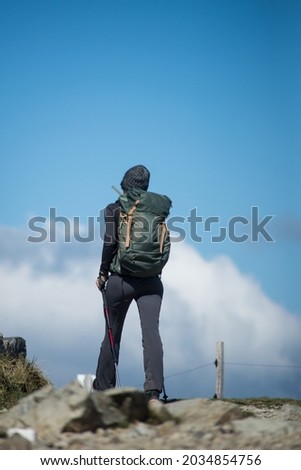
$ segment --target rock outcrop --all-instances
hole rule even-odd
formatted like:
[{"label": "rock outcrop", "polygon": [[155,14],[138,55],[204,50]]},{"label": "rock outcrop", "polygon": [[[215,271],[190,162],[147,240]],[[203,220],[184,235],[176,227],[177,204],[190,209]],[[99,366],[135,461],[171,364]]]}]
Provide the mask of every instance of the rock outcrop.
[{"label": "rock outcrop", "polygon": [[301,407],[286,405],[273,418],[261,418],[246,412],[242,407],[225,401],[200,398],[184,400],[176,400],[165,403],[159,401],[147,402],[143,392],[132,388],[113,389],[108,391],[91,393],[81,386],[77,380],[60,389],[49,385],[21,400],[14,408],[0,413],[0,449],[61,449],[65,450],[122,449],[140,450],[205,449],[301,449]]},{"label": "rock outcrop", "polygon": [[27,354],[26,342],[24,338],[16,336],[17,337],[3,337],[3,333],[0,333],[0,355],[1,355],[13,358],[21,358],[25,359]]}]

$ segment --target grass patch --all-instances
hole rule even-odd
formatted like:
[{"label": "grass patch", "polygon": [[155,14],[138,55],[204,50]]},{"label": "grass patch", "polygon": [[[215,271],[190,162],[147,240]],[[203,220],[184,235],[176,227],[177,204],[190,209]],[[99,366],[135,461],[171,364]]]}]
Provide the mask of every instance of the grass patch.
[{"label": "grass patch", "polygon": [[41,370],[34,360],[29,361],[22,358],[12,358],[4,356],[0,356],[0,409],[8,409],[16,405],[19,400],[38,390],[44,386],[51,383]]},{"label": "grass patch", "polygon": [[246,398],[242,399],[236,398],[223,399],[222,401],[233,403],[242,406],[253,406],[257,408],[263,408],[280,409],[283,405],[288,404],[294,405],[301,406],[301,400],[285,398],[255,397],[257,398]]}]

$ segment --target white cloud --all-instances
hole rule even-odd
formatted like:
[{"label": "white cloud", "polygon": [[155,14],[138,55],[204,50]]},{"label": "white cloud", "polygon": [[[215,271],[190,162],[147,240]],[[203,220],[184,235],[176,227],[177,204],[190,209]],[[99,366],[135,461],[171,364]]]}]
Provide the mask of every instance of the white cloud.
[{"label": "white cloud", "polygon": [[[242,274],[226,255],[207,261],[192,247],[182,242],[173,245],[171,258],[164,271],[162,278],[165,288],[161,317],[161,333],[164,345],[166,385],[168,394],[180,396],[199,395],[208,396],[213,395],[215,387],[215,369],[214,365],[216,341],[223,341],[225,349],[225,395],[230,396],[239,395],[300,396],[300,369],[257,367],[256,364],[291,366],[298,364],[300,355],[300,318],[293,315],[267,297],[253,278]],[[34,255],[28,256],[28,246],[23,260],[20,239],[18,249],[19,257],[17,262],[13,255],[17,238],[13,236],[11,244],[6,238],[6,255],[0,264],[1,327],[4,336],[22,336],[26,339],[29,355],[36,358],[54,383],[60,386],[74,378],[77,373],[94,373],[99,347],[104,331],[101,297],[94,284],[98,267],[100,247],[95,250],[76,243],[72,248],[46,244],[36,244],[31,249]],[[133,304],[126,320],[121,349],[120,368],[121,382],[125,385],[141,385],[143,381],[141,337],[137,309]],[[239,367],[239,363],[255,364]]]},{"label": "white cloud", "polygon": [[[172,369],[188,367],[188,362],[192,367],[214,361],[216,342],[223,341],[225,350],[225,389],[232,395],[244,382],[247,395],[270,394],[289,394],[289,387],[295,387],[295,396],[300,396],[300,368],[259,367],[255,364],[285,366],[300,365],[300,334],[301,320],[267,297],[253,278],[242,274],[227,256],[223,256],[207,261],[190,246],[180,243],[173,251],[173,255],[164,274],[164,280],[166,287],[165,305],[162,315],[162,320],[171,338],[175,338],[174,346],[175,354]],[[200,370],[202,376],[206,382],[206,374]],[[239,367],[240,362],[248,365]],[[201,385],[206,391],[207,385]]]},{"label": "white cloud", "polygon": [[[223,340],[227,349],[233,355],[232,360],[245,359],[250,360],[259,359],[258,349],[263,349],[264,355],[259,362],[271,361],[278,364],[287,364],[289,360],[289,354],[285,355],[282,349],[289,337],[289,342],[298,347],[299,328],[301,324],[300,319],[292,315],[267,297],[253,278],[241,274],[228,257],[224,256],[208,261],[204,260],[192,247],[182,244],[174,251],[174,255],[166,269],[165,276],[165,282],[168,298],[173,289],[173,296],[183,303],[179,309],[174,301],[174,308],[181,311],[173,320],[186,314],[189,318],[192,326],[190,333],[195,339],[199,338],[200,348],[205,352],[212,348],[212,341]],[[167,299],[172,304],[172,299]]]}]

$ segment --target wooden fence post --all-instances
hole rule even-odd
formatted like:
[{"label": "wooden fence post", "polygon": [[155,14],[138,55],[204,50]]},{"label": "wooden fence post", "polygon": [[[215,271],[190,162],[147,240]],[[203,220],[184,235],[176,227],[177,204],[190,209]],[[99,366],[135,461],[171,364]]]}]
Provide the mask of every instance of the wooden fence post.
[{"label": "wooden fence post", "polygon": [[222,342],[217,342],[216,345],[216,357],[215,361],[216,371],[216,385],[214,398],[221,399],[223,398],[224,378],[224,343]]}]

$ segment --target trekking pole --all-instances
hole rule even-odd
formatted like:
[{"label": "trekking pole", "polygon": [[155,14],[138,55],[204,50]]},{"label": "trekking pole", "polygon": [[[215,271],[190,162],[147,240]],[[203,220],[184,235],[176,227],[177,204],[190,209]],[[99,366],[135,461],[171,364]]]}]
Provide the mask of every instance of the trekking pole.
[{"label": "trekking pole", "polygon": [[116,358],[115,344],[114,337],[112,332],[112,328],[110,322],[110,315],[109,308],[107,302],[106,296],[105,289],[101,289],[103,300],[104,313],[107,329],[110,345],[115,367],[116,381],[118,387],[121,387],[121,384],[119,376],[118,365],[117,356]]},{"label": "trekking pole", "polygon": [[163,381],[162,392],[163,390],[163,399],[165,403],[167,403],[168,395],[166,393],[165,385]]}]

